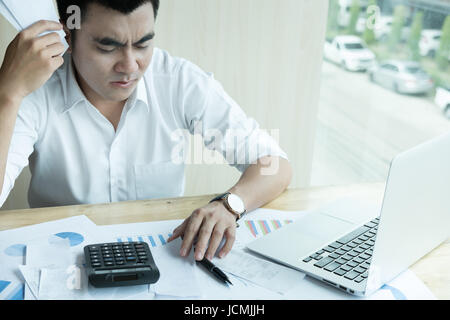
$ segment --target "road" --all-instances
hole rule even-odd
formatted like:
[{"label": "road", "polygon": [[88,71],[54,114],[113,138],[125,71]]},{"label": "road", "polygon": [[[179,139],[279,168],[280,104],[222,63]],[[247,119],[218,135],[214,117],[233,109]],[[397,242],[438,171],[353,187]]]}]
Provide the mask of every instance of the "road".
[{"label": "road", "polygon": [[325,185],[385,181],[387,177],[390,163],[393,157],[399,153],[423,142],[446,132],[450,131],[450,121],[443,116],[438,107],[433,104],[432,97],[405,95],[398,94],[369,81],[366,73],[360,72],[348,72],[333,64],[323,61],[318,117],[318,122],[311,180],[312,186]]}]

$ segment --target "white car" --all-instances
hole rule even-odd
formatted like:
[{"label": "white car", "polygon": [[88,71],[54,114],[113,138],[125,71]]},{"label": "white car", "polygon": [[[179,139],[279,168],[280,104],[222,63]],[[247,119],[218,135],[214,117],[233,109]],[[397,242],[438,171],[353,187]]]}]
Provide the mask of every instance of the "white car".
[{"label": "white car", "polygon": [[325,59],[340,65],[345,69],[351,71],[367,70],[375,64],[375,55],[366,45],[362,39],[356,36],[350,36],[346,35],[344,36],[337,36],[332,41],[328,40],[325,42],[324,55]]},{"label": "white car", "polygon": [[436,105],[440,107],[444,114],[449,120],[450,118],[450,87],[438,87],[436,90],[435,101]]},{"label": "white car", "polygon": [[432,78],[423,70],[418,62],[413,61],[389,60],[381,63],[368,71],[370,81],[377,83],[382,86],[390,89],[398,93],[409,94],[426,94],[431,91],[434,86]]},{"label": "white car", "polygon": [[434,57],[439,48],[442,31],[441,30],[427,29],[422,31],[421,38],[419,44],[419,51],[421,56],[429,56]]}]

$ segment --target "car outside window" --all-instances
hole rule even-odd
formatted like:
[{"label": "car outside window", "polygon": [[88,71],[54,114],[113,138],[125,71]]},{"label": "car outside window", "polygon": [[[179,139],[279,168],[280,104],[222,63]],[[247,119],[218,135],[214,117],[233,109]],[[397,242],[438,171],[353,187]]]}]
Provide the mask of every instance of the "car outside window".
[{"label": "car outside window", "polygon": [[[362,54],[356,59],[349,59],[344,63],[338,59],[327,59],[325,53],[334,53],[324,46],[317,124],[310,184],[314,186],[386,181],[392,159],[398,154],[435,137],[450,131],[450,93],[444,89],[450,87],[450,13],[450,0],[329,0],[329,8],[326,35],[327,39],[343,36],[360,37],[361,45],[356,41],[346,44],[346,48],[361,48],[363,43],[366,50],[356,50],[350,55]],[[376,59],[368,59],[371,54]]]}]

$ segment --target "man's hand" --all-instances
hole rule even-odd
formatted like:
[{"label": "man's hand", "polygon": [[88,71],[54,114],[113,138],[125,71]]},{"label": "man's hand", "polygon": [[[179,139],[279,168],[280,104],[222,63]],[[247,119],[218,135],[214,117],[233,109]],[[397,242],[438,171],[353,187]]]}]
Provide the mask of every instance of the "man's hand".
[{"label": "man's hand", "polygon": [[56,31],[62,29],[62,24],[55,22],[42,20],[21,31],[9,45],[7,49],[3,63],[0,69],[0,87],[1,93],[20,101],[26,96],[40,87],[50,78],[54,71],[62,65],[64,61],[60,54],[62,54],[65,48],[58,34],[53,32],[40,37],[39,35],[47,31]]},{"label": "man's hand", "polygon": [[181,236],[183,240],[180,252],[180,256],[188,256],[192,246],[195,245],[195,258],[198,262],[205,257],[210,260],[213,258],[223,238],[227,238],[225,244],[219,253],[220,258],[226,256],[231,250],[235,240],[236,228],[236,216],[226,209],[221,201],[215,201],[203,207],[197,209],[179,226],[174,230],[173,234],[168,240],[169,242]]}]

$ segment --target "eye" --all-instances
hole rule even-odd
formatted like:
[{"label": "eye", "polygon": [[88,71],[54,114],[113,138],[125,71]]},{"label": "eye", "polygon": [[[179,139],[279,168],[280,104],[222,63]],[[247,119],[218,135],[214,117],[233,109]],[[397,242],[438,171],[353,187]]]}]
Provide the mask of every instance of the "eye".
[{"label": "eye", "polygon": [[98,47],[97,48],[98,50],[103,53],[111,53],[116,49],[111,49],[107,50],[109,49],[105,49]]}]

